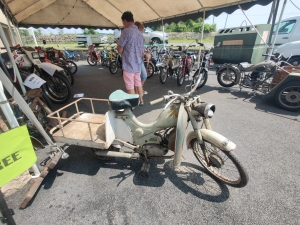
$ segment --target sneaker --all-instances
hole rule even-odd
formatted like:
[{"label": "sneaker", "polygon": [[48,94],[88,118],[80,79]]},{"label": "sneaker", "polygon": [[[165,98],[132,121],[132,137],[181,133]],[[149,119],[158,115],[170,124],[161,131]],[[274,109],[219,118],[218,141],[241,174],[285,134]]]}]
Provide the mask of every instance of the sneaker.
[{"label": "sneaker", "polygon": [[146,91],[143,92],[144,96],[145,95],[149,93]]}]

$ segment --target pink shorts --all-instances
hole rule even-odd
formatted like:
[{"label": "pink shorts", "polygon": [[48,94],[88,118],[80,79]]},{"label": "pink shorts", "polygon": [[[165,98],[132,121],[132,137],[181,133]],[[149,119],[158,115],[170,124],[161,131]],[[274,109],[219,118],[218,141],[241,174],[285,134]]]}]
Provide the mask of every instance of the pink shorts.
[{"label": "pink shorts", "polygon": [[125,70],[123,70],[123,76],[125,84],[127,90],[133,90],[134,88],[134,86],[142,86],[141,83],[140,71],[139,73],[130,73]]}]

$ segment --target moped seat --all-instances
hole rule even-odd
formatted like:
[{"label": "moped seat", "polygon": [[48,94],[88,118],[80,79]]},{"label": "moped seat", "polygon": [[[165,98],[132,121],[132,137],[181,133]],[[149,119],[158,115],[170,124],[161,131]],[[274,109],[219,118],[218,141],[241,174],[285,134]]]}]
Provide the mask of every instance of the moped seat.
[{"label": "moped seat", "polygon": [[136,106],[139,104],[139,95],[137,94],[128,94],[121,90],[117,90],[110,94],[109,99],[109,104],[112,110],[119,110]]},{"label": "moped seat", "polygon": [[173,54],[173,57],[176,58],[180,58],[180,54]]},{"label": "moped seat", "polygon": [[186,55],[190,56],[195,54],[195,52],[193,51],[191,51],[186,53],[188,54]]},{"label": "moped seat", "polygon": [[253,66],[254,65],[247,62],[243,62],[241,63],[240,64],[243,69],[247,69]]}]

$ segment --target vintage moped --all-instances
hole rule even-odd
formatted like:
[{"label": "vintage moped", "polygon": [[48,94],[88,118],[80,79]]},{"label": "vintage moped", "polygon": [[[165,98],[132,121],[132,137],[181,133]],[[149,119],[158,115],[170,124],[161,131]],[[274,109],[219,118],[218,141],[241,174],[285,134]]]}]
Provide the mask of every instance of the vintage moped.
[{"label": "vintage moped", "polygon": [[[180,167],[182,156],[184,140],[186,138],[187,149],[191,149],[198,161],[214,176],[223,182],[231,186],[238,187],[244,187],[248,181],[248,175],[244,167],[233,152],[236,147],[236,145],[228,139],[212,130],[209,120],[213,115],[215,111],[215,105],[209,103],[205,103],[201,100],[200,95],[191,96],[200,82],[201,76],[198,80],[189,93],[181,94],[175,94],[170,90],[166,96],[150,102],[152,105],[160,102],[168,102],[158,117],[154,122],[146,124],[138,120],[133,113],[132,108],[139,104],[139,96],[135,94],[128,94],[120,90],[115,91],[110,95],[108,100],[84,98],[78,100],[52,113],[48,117],[58,120],[58,125],[49,131],[56,142],[89,147],[94,149],[94,154],[103,157],[118,157],[138,159],[142,159],[144,162],[140,172],[144,176],[149,176],[149,167],[150,169],[149,159],[154,158],[173,159],[167,164],[174,169]],[[109,108],[105,115],[95,113],[96,105],[98,109],[100,103],[95,104],[96,101],[108,102]],[[76,108],[76,113],[68,118],[60,118],[60,111],[65,110],[69,107]],[[80,101],[89,101],[91,105],[91,113],[84,112],[79,109]],[[189,121],[194,129],[186,135],[186,129]]]}]

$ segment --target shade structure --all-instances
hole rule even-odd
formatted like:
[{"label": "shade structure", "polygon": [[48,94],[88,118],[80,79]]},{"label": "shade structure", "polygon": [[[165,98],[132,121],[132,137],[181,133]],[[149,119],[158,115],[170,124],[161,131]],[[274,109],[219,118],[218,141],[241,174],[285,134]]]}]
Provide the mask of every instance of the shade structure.
[{"label": "shade structure", "polygon": [[107,29],[112,29],[123,26],[121,19],[122,12],[131,11],[136,21],[140,21],[149,26],[160,24],[162,19],[167,23],[183,21],[190,19],[196,19],[203,16],[203,11],[206,11],[205,17],[212,15],[217,16],[224,12],[229,14],[237,10],[239,3],[245,11],[256,4],[266,5],[272,2],[272,0],[180,0],[90,0],[0,0],[0,5],[3,11],[11,20],[16,25],[24,27],[33,27],[37,28],[41,27],[45,28],[49,27],[54,28],[84,28]]}]

